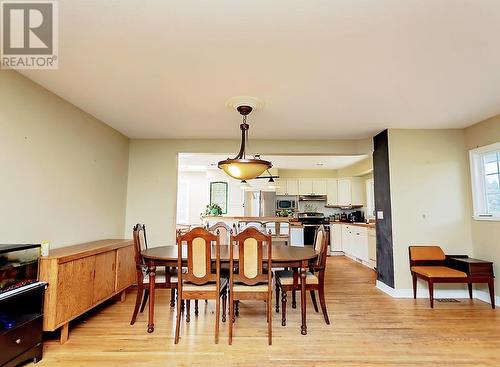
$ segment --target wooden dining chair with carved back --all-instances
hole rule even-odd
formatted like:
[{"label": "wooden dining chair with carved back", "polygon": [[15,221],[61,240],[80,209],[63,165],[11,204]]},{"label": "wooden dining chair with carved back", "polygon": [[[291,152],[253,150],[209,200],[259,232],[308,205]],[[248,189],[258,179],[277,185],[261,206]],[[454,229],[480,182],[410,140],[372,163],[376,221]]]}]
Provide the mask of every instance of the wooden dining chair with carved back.
[{"label": "wooden dining chair with carved back", "polygon": [[[315,311],[319,312],[314,291],[318,291],[322,311],[326,324],[330,324],[326,304],[324,286],[328,243],[325,228],[321,225],[316,232],[315,237],[315,249],[318,254],[316,262],[309,270],[306,274],[306,291],[310,292],[311,297]],[[275,272],[276,292],[276,312],[279,312],[279,297],[281,291],[282,326],[286,326],[286,312],[287,292],[301,291],[300,277],[297,270],[284,270]]]},{"label": "wooden dining chair with carved back", "polygon": [[[146,265],[142,256],[141,252],[147,249],[147,244],[146,227],[142,224],[136,224],[133,228],[134,254],[136,266],[137,286],[136,300],[132,318],[130,324],[133,325],[136,320],[138,312],[143,312],[149,297],[149,276]],[[165,269],[159,269],[156,271],[155,282],[155,288],[171,289],[170,307],[175,307],[175,291],[177,287],[177,276],[175,272],[170,272],[167,274]]]},{"label": "wooden dining chair with carved back", "polygon": [[[230,303],[229,308],[230,312],[229,319],[229,344],[232,344],[235,306],[235,302],[241,300],[262,300],[266,301],[268,328],[268,344],[272,345],[272,270],[272,237],[252,227],[250,227],[235,236],[231,236],[230,255],[230,274],[229,285]],[[238,267],[235,266],[235,252],[236,248],[238,252]],[[267,260],[265,265],[263,261],[265,251],[267,251]]]},{"label": "wooden dining chair with carved back", "polygon": [[[180,320],[182,316],[181,307],[181,301],[186,299],[186,321],[189,321],[189,309],[188,302],[192,299],[197,300],[202,299],[215,300],[216,304],[215,337],[215,343],[218,343],[219,337],[220,299],[223,298],[223,308],[225,308],[226,294],[228,279],[220,276],[220,245],[218,236],[201,227],[197,227],[184,234],[177,237],[178,255],[178,269],[182,269],[183,265],[183,249],[186,248],[187,260],[187,266],[185,265],[185,271],[178,271],[178,297],[176,321],[175,336],[174,344],[178,344],[180,333]],[[215,250],[215,272],[212,266],[212,251]]]}]

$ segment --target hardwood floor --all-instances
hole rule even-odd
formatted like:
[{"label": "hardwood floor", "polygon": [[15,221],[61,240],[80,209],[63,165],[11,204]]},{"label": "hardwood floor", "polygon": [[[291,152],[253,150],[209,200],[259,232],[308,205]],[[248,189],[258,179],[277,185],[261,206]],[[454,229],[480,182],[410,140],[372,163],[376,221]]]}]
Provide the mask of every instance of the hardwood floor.
[{"label": "hardwood floor", "polygon": [[343,257],[328,258],[326,294],[331,326],[325,324],[321,313],[315,313],[308,294],[308,336],[300,336],[300,309],[288,307],[286,328],[281,326],[280,316],[273,311],[273,346],[267,346],[265,303],[244,301],[240,306],[240,316],[235,323],[233,345],[227,345],[227,323],[221,323],[220,345],[213,344],[214,316],[214,303],[200,302],[200,314],[196,319],[192,309],[190,325],[182,322],[181,341],[174,346],[175,310],[169,307],[169,291],[158,291],[155,333],[147,334],[147,312],[140,314],[134,326],[129,325],[135,299],[130,293],[124,303],[109,303],[71,326],[69,342],[60,346],[57,334],[45,343],[45,354],[40,366],[158,366],[342,366],[464,366],[500,366],[500,313],[481,301],[464,299],[457,303],[436,303],[434,310],[430,310],[427,299],[395,300],[376,289],[374,272]]}]

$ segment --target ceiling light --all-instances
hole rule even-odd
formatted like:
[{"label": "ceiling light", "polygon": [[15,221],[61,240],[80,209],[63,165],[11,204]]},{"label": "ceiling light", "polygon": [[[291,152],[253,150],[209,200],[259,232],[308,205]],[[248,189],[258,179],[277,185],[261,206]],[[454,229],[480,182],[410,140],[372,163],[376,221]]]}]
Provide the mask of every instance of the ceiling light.
[{"label": "ceiling light", "polygon": [[321,162],[316,163],[317,166],[321,166],[325,165]]},{"label": "ceiling light", "polygon": [[241,189],[244,190],[251,188],[250,184],[245,180],[242,180],[240,186]]},{"label": "ceiling light", "polygon": [[238,155],[232,159],[229,158],[225,160],[218,162],[218,167],[231,177],[241,180],[246,180],[253,179],[257,177],[267,170],[272,167],[271,162],[261,159],[260,156],[256,155],[252,158],[247,158],[245,149],[248,142],[248,134],[249,126],[246,121],[247,119],[247,115],[250,114],[253,108],[249,105],[239,105],[237,108],[238,112],[243,116],[243,121],[240,125],[241,133],[241,146]]},{"label": "ceiling light", "polygon": [[267,188],[268,190],[277,191],[275,190],[279,187],[278,186],[273,177],[270,177],[268,182],[267,184]]}]

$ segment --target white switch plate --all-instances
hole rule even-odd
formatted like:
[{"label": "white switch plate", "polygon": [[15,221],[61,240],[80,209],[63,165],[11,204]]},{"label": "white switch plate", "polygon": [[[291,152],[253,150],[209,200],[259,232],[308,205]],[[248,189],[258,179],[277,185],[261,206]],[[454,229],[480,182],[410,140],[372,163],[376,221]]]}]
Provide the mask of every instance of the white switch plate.
[{"label": "white switch plate", "polygon": [[383,211],[377,211],[377,219],[384,219]]}]

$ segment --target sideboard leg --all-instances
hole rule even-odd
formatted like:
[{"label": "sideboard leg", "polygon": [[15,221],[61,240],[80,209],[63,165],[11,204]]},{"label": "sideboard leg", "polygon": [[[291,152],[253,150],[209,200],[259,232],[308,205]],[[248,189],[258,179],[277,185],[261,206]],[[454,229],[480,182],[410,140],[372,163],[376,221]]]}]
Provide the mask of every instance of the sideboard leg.
[{"label": "sideboard leg", "polygon": [[68,322],[61,327],[60,336],[60,344],[65,344],[67,341],[69,337],[69,322]]},{"label": "sideboard leg", "polygon": [[120,302],[124,302],[126,299],[126,290],[123,290],[120,295]]}]

